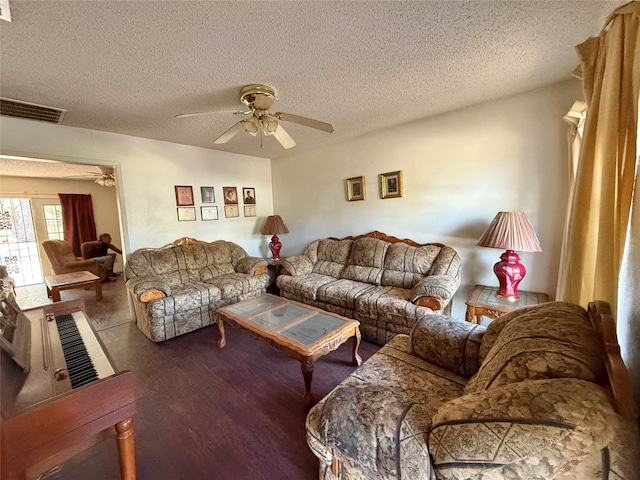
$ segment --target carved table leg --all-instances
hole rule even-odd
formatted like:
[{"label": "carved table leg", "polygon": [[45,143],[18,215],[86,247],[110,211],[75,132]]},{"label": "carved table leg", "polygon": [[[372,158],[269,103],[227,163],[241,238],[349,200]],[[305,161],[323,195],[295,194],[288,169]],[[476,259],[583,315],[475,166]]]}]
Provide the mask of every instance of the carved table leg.
[{"label": "carved table leg", "polygon": [[355,329],[355,334],[353,338],[353,366],[360,366],[362,363],[362,359],[358,353],[359,346],[361,341],[361,334],[358,326]]},{"label": "carved table leg", "polygon": [[129,418],[116,424],[115,427],[117,434],[117,444],[119,456],[121,476],[122,480],[136,480],[135,452],[134,437],[132,418]]},{"label": "carved table leg", "polygon": [[223,320],[219,317],[217,323],[220,335],[220,339],[218,341],[218,348],[222,348],[226,346],[226,340],[224,324]]},{"label": "carved table leg", "polygon": [[465,320],[470,323],[474,323],[475,319],[475,308],[471,306],[467,306]]},{"label": "carved table leg", "polygon": [[94,286],[96,294],[96,301],[101,301],[102,299],[102,284],[100,280],[96,280],[94,284]]},{"label": "carved table leg", "polygon": [[311,359],[307,359],[301,362],[301,366],[304,379],[305,387],[305,392],[304,396],[305,406],[309,409],[313,404],[314,400],[311,392],[311,388],[312,378],[314,367],[314,363]]}]

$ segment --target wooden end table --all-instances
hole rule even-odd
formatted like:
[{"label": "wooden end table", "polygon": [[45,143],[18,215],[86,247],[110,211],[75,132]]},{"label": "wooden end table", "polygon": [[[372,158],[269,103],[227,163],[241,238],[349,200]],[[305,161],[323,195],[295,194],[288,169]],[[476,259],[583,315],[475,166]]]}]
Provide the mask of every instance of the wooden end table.
[{"label": "wooden end table", "polygon": [[45,277],[45,281],[48,297],[52,297],[53,302],[57,302],[61,301],[60,292],[64,290],[85,287],[94,289],[96,293],[96,301],[102,300],[102,286],[100,278],[92,273],[87,271],[74,272],[50,276]]},{"label": "wooden end table", "polygon": [[476,285],[474,290],[467,302],[466,321],[473,323],[481,324],[483,315],[493,320],[520,307],[534,305],[550,301],[549,296],[543,293],[519,291],[519,299],[513,302],[496,296],[498,288],[481,285]]},{"label": "wooden end table", "polygon": [[257,336],[301,363],[305,386],[304,401],[309,408],[314,402],[311,392],[311,384],[315,360],[336,349],[350,338],[353,338],[353,349],[352,364],[359,367],[363,361],[358,353],[361,338],[358,321],[351,319],[281,297],[267,294],[218,309],[219,349],[226,346],[225,324],[230,323]]}]

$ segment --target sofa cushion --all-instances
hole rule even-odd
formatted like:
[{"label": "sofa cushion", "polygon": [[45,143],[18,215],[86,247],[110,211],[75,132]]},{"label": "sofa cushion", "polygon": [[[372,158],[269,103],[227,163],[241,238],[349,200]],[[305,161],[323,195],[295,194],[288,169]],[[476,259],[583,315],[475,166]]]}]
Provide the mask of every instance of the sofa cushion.
[{"label": "sofa cushion", "polygon": [[351,280],[342,279],[322,285],[318,288],[316,297],[318,301],[324,302],[336,306],[346,308],[352,310],[356,310],[356,301],[359,296],[375,287],[368,283],[364,283]]},{"label": "sofa cushion", "polygon": [[435,259],[440,251],[440,247],[430,245],[419,248],[400,242],[389,245],[384,261],[384,268],[381,280],[381,284],[387,286],[391,286],[410,289],[428,273]]},{"label": "sofa cushion", "polygon": [[342,272],[342,278],[376,285],[380,285],[382,277],[382,270],[387,250],[391,244],[388,242],[369,237],[364,237],[355,241],[351,249],[351,253],[347,265]]},{"label": "sofa cushion", "polygon": [[599,382],[604,378],[605,370],[601,354],[601,348],[597,333],[590,325],[587,312],[580,306],[561,302],[551,302],[526,309],[510,316],[492,347],[487,354],[478,372],[470,381],[466,388],[467,394],[529,379],[560,378],[578,378],[593,382]]},{"label": "sofa cushion", "polygon": [[303,275],[296,276],[282,275],[278,276],[277,280],[277,284],[281,291],[288,293],[299,298],[316,301],[318,289],[324,285],[338,281],[334,277],[316,273],[310,273]]},{"label": "sofa cushion", "polygon": [[479,348],[485,330],[483,326],[455,319],[445,315],[432,314],[419,319],[411,332],[411,343],[413,352],[421,358],[466,377],[470,377],[479,370]]},{"label": "sofa cushion", "polygon": [[187,268],[198,271],[200,281],[205,281],[218,276],[236,272],[232,263],[231,249],[228,242],[222,241],[211,243],[194,244],[190,246],[192,256],[189,260],[194,263],[188,263]]},{"label": "sofa cushion", "polygon": [[339,278],[349,258],[353,242],[350,240],[343,240],[322,239],[313,242],[305,248],[303,254],[309,258],[313,265],[312,272]]},{"label": "sofa cushion", "polygon": [[204,282],[207,286],[212,285],[216,286],[222,293],[223,297],[228,300],[237,298],[250,292],[257,291],[266,287],[269,281],[268,277],[263,275],[259,276],[240,273],[231,273],[214,277]]},{"label": "sofa cushion", "polygon": [[[548,379],[522,382],[460,397],[443,404],[433,418],[428,442],[434,465],[440,479],[485,478],[556,478],[563,473],[570,472],[575,465],[596,454],[603,460],[602,450],[614,439],[613,425],[618,424],[620,419],[611,405],[608,393],[601,387],[590,382],[574,379]],[[569,478],[580,478],[569,474]]]}]

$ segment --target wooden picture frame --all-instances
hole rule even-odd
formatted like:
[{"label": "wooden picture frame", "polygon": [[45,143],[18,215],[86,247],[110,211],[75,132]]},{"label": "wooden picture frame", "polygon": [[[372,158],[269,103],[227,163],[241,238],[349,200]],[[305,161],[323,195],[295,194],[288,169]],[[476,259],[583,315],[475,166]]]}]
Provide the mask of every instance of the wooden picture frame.
[{"label": "wooden picture frame", "polygon": [[256,217],[256,209],[255,205],[245,205],[244,208],[244,216],[247,217]]},{"label": "wooden picture frame", "polygon": [[183,221],[196,221],[196,211],[195,207],[177,207],[177,213],[178,221],[182,222]]},{"label": "wooden picture frame", "polygon": [[201,193],[201,200],[203,204],[206,203],[215,203],[215,198],[214,187],[210,186],[202,186],[200,187]]},{"label": "wooden picture frame", "polygon": [[228,187],[223,187],[223,192],[224,204],[227,205],[237,205],[238,203],[237,187],[230,187],[226,186]]},{"label": "wooden picture frame", "polygon": [[225,205],[225,217],[228,218],[232,218],[239,217],[239,209],[238,205]]},{"label": "wooden picture frame", "polygon": [[346,179],[347,197],[348,201],[352,201],[365,200],[366,196],[365,181],[364,175],[359,177],[354,177]]},{"label": "wooden picture frame", "polygon": [[176,205],[179,206],[194,206],[194,199],[192,186],[187,186],[177,185],[173,188],[175,189]]},{"label": "wooden picture frame", "polygon": [[380,174],[380,194],[382,199],[403,197],[403,177],[401,169],[400,171],[389,172]]},{"label": "wooden picture frame", "polygon": [[202,221],[218,220],[219,219],[218,212],[218,207],[216,206],[202,206],[200,207],[201,213],[201,217]]},{"label": "wooden picture frame", "polygon": [[255,205],[256,201],[255,190],[255,188],[251,187],[243,187],[242,191],[243,199],[243,200],[245,204],[251,204]]}]

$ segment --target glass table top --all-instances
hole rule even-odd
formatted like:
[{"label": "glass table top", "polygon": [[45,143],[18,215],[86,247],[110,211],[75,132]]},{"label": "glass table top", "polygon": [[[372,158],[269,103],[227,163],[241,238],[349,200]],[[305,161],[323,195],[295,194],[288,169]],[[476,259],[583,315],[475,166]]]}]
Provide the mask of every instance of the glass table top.
[{"label": "glass table top", "polygon": [[344,319],[279,298],[267,295],[225,307],[224,310],[260,327],[267,330],[272,331],[297,342],[303,345],[310,345],[325,336],[345,325],[350,320]]}]

